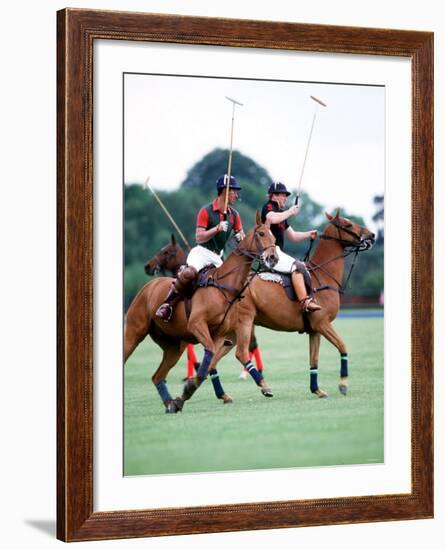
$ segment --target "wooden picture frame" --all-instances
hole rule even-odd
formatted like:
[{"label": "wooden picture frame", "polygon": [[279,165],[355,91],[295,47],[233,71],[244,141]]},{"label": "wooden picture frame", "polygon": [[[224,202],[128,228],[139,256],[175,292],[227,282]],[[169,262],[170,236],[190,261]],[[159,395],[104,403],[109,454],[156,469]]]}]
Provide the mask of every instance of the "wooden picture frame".
[{"label": "wooden picture frame", "polygon": [[[333,524],[428,518],[433,516],[433,177],[433,34],[427,32],[358,28],[147,14],[65,9],[57,13],[58,47],[57,143],[58,199],[58,346],[57,537],[65,541],[73,541],[296,527]],[[93,255],[93,42],[99,39],[209,45],[220,46],[406,57],[411,60],[412,74],[412,271],[411,380],[412,384],[411,471],[412,488],[410,493],[227,505],[106,512],[93,512]]]}]

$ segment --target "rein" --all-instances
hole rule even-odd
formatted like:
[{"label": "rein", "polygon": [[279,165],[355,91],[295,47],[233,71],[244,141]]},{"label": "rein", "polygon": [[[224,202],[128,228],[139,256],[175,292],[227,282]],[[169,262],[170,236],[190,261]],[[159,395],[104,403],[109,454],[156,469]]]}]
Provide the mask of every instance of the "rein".
[{"label": "rein", "polygon": [[[366,244],[362,242],[361,236],[355,232],[348,229],[337,223],[334,219],[329,222],[337,228],[338,232],[338,237],[334,237],[324,234],[320,235],[320,239],[337,241],[338,242],[345,247],[342,254],[334,257],[321,264],[316,264],[309,259],[309,264],[308,271],[313,273],[319,283],[318,277],[316,275],[315,271],[319,269],[333,280],[338,285],[338,289],[329,285],[323,285],[313,291],[315,292],[319,292],[323,290],[333,290],[341,294],[345,293],[355,265],[358,254],[368,248]],[[339,258],[346,258],[352,254],[355,254],[344,285],[333,276],[323,267]],[[341,230],[355,238],[356,240],[352,241],[346,240],[341,237]],[[312,247],[312,242],[304,260],[306,262]],[[346,250],[347,247],[351,250]]]},{"label": "rein", "polygon": [[[205,286],[212,286],[220,290],[228,303],[228,306],[221,321],[218,325],[216,329],[217,330],[222,326],[232,306],[243,298],[243,294],[262,267],[261,257],[266,250],[275,246],[274,244],[264,247],[263,247],[255,229],[252,239],[252,244],[254,239],[259,251],[254,252],[252,249],[239,246],[232,252],[239,256],[246,256],[252,260],[241,263],[220,277],[217,276],[215,281],[210,277]],[[253,260],[259,260],[259,264],[253,273],[248,275],[244,284],[240,290],[230,286],[218,283],[218,281],[223,279],[232,273],[244,266],[252,263]],[[229,299],[224,292],[224,290],[237,293],[232,299]]]}]

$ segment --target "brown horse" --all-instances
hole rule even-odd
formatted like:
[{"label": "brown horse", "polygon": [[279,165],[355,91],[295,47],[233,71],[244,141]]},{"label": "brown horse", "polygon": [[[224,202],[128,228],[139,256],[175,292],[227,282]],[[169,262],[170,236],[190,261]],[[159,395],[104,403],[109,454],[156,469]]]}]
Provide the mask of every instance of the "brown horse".
[{"label": "brown horse", "polygon": [[[180,245],[176,241],[175,237],[172,233],[170,242],[163,247],[151,258],[145,263],[144,268],[147,275],[153,276],[160,275],[165,276],[167,271],[173,277],[177,277],[179,269],[186,264],[187,255]],[[217,370],[214,368],[208,372],[217,399],[221,400],[225,405],[233,402],[232,397],[226,393],[223,387]],[[187,354],[188,371],[190,370],[192,374],[187,374],[187,378],[193,376],[199,365],[194,348],[193,344],[187,343]]]},{"label": "brown horse", "polygon": [[[277,261],[274,238],[268,226],[261,223],[261,219],[257,211],[256,224],[223,263],[220,267],[211,271],[211,284],[198,288],[193,296],[190,317],[187,318],[184,302],[177,303],[172,319],[167,323],[155,316],[155,312],[163,301],[172,282],[172,278],[162,277],[153,280],[143,287],[131,304],[128,311],[124,339],[124,362],[148,333],[163,351],[163,358],[152,379],[168,412],[176,412],[182,409],[185,400],[190,398],[206,377],[212,360],[224,345],[226,335],[233,333],[238,320],[237,311],[238,301],[248,284],[248,276],[253,260],[259,260],[262,265],[273,268]],[[183,352],[187,342],[200,343],[204,346],[205,352],[195,379],[187,383],[182,397],[173,400],[169,394],[165,380],[170,369],[175,366]]]},{"label": "brown horse", "polygon": [[159,274],[164,275],[166,271],[169,271],[173,277],[177,276],[179,268],[186,263],[186,254],[179,244],[177,244],[173,233],[171,236],[171,242],[164,246],[158,253],[148,260],[144,266],[144,269],[147,275],[154,276]]},{"label": "brown horse", "polygon": [[[263,280],[259,276],[253,279],[239,305],[239,321],[237,329],[237,347],[236,356],[244,366],[248,361],[248,347],[251,329],[254,324],[278,331],[295,332],[309,332],[310,342],[310,390],[320,398],[326,397],[327,393],[318,387],[318,365],[320,341],[322,335],[337,348],[341,357],[340,379],[339,390],[345,396],[348,388],[348,358],[346,345],[331,324],[336,317],[340,306],[340,294],[344,272],[345,257],[351,253],[369,249],[375,243],[375,236],[368,229],[339,216],[338,210],[336,216],[326,215],[329,221],[323,233],[311,259],[307,266],[310,273],[313,291],[322,309],[308,314],[306,324],[299,303],[288,298],[282,285]],[[221,352],[216,361],[225,353]]]}]

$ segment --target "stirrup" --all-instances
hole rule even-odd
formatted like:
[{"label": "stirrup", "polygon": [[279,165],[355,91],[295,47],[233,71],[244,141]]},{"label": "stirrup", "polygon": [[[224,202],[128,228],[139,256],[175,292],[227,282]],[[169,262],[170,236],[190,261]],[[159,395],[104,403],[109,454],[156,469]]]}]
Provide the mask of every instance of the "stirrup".
[{"label": "stirrup", "polygon": [[302,308],[303,312],[309,313],[317,311],[323,308],[314,302],[314,298],[308,295],[309,296],[307,296],[301,300],[299,302]]},{"label": "stirrup", "polygon": [[160,318],[164,321],[167,322],[171,319],[173,312],[173,307],[167,302],[165,302],[158,308],[155,314],[156,316]]}]

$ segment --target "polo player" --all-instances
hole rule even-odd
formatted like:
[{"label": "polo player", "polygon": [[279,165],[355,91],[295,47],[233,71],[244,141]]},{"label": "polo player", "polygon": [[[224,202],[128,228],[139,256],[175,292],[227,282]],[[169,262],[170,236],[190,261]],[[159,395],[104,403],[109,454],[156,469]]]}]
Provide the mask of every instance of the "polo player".
[{"label": "polo player", "polygon": [[321,309],[321,306],[314,301],[313,297],[307,295],[303,274],[306,269],[305,264],[284,253],[284,234],[291,242],[299,242],[309,239],[314,239],[318,236],[315,229],[303,232],[299,232],[292,229],[287,220],[293,215],[297,215],[300,210],[300,205],[294,205],[287,209],[285,209],[287,199],[291,194],[283,183],[278,182],[271,184],[268,190],[269,199],[267,203],[263,206],[261,215],[263,223],[269,222],[272,233],[276,240],[276,250],[278,257],[278,262],[274,268],[274,271],[284,273],[291,274],[291,282],[300,304],[303,311],[310,313]]},{"label": "polo player", "polygon": [[[189,253],[186,261],[186,265],[178,274],[170,289],[165,301],[156,312],[156,316],[167,322],[171,319],[175,305],[181,299],[197,277],[198,272],[205,267],[212,265],[219,268],[223,262],[222,257],[226,245],[233,233],[238,243],[245,237],[240,216],[232,206],[238,198],[238,192],[241,188],[233,176],[229,178],[226,174],[219,177],[216,183],[217,196],[211,203],[201,208],[197,217],[195,237],[197,244]],[[226,186],[229,185],[228,194],[228,206],[227,215],[224,213]]]}]

